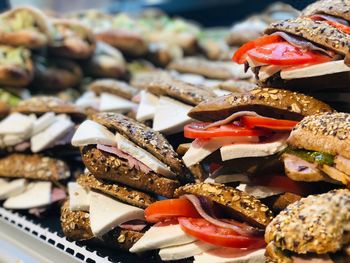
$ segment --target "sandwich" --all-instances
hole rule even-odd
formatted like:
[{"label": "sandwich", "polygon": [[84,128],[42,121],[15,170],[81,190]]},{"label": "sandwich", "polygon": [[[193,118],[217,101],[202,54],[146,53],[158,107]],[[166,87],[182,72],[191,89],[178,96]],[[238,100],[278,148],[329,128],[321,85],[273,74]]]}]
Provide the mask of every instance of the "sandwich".
[{"label": "sandwich", "polygon": [[267,245],[265,254],[268,262],[284,263],[301,262],[347,262],[349,258],[349,244],[350,238],[348,233],[349,225],[348,219],[350,215],[350,192],[346,189],[339,189],[318,195],[311,195],[296,202],[290,205],[283,211],[273,219],[266,229],[265,238]]},{"label": "sandwich", "polygon": [[76,105],[83,108],[88,109],[93,109],[96,111],[109,112],[127,113],[138,106],[133,102],[132,103],[132,98],[140,91],[133,87],[122,81],[111,79],[99,79],[91,82],[87,87],[87,91],[76,101]]},{"label": "sandwich", "polygon": [[180,181],[185,181],[187,180],[183,164],[171,146],[162,134],[146,126],[118,113],[98,113],[91,116],[91,120],[86,120],[79,126],[72,139],[72,145],[80,147],[82,159],[87,169],[98,179],[110,180],[136,189],[142,191],[151,193],[170,198],[172,197],[176,188],[180,185]]},{"label": "sandwich", "polygon": [[17,46],[25,47],[31,49],[36,49],[41,48],[45,46],[50,42],[51,36],[50,36],[52,28],[47,18],[44,13],[39,10],[35,8],[29,7],[18,7],[5,12],[0,15],[0,43],[4,45]]},{"label": "sandwich", "polygon": [[29,84],[33,77],[33,66],[31,58],[31,53],[28,49],[21,47],[13,47],[5,45],[0,45],[0,84],[13,87],[23,87]]},{"label": "sandwich", "polygon": [[145,210],[145,218],[150,223],[154,223],[135,244],[128,250],[133,253],[142,253],[146,251],[159,250],[159,256],[163,261],[176,260],[181,260],[194,258],[194,262],[198,263],[205,262],[265,262],[263,234],[265,228],[271,221],[273,216],[269,208],[253,197],[234,188],[218,184],[211,184],[201,183],[199,184],[188,184],[179,188],[175,192],[176,199],[162,200],[149,205]]},{"label": "sandwich", "polygon": [[158,42],[153,42],[149,44],[147,59],[157,66],[161,67],[165,67],[171,62],[177,59],[179,59],[183,57],[183,52],[182,48],[175,44],[170,43]]},{"label": "sandwich", "polygon": [[50,93],[68,89],[69,88],[76,87],[80,81],[82,77],[82,73],[80,67],[73,61],[67,59],[61,58],[49,58],[37,55],[34,58],[34,78],[31,84],[31,89],[37,92]]},{"label": "sandwich", "polygon": [[126,70],[125,60],[121,52],[117,49],[101,41],[97,41],[95,50],[91,57],[86,61],[82,61],[81,65],[85,74],[89,76],[95,77],[108,78],[118,78],[125,74]]},{"label": "sandwich", "polygon": [[348,135],[350,131],[350,114],[338,112],[340,113],[324,113],[305,117],[292,131],[287,141],[289,146],[287,150],[282,156],[286,175],[295,181],[314,182],[322,181],[331,182],[335,184],[342,184],[346,186],[350,186],[350,170],[348,165],[350,157]]},{"label": "sandwich", "polygon": [[87,27],[79,22],[71,20],[60,19],[56,19],[52,21],[53,28],[53,32],[52,41],[49,46],[49,52],[55,55],[69,58],[74,59],[85,59],[91,56],[95,49],[95,39],[92,31]]},{"label": "sandwich", "polygon": [[350,67],[348,66],[347,58],[349,51],[350,36],[347,27],[338,23],[331,24],[326,21],[314,19],[313,17],[299,17],[299,18],[282,21],[271,24],[266,30],[265,35],[244,45],[237,50],[233,57],[234,61],[240,64],[244,64],[254,72],[260,85],[265,86],[271,86],[289,89],[301,90],[309,92],[317,90],[347,90]]}]

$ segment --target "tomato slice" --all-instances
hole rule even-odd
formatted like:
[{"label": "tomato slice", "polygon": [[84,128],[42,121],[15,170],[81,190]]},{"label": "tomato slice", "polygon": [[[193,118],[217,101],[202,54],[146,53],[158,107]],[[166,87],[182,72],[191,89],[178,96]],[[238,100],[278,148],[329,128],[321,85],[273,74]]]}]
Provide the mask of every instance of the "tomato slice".
[{"label": "tomato slice", "polygon": [[154,223],[167,220],[176,217],[200,217],[197,211],[190,201],[186,199],[170,199],[168,200],[163,200],[155,202],[145,209],[145,217],[148,222]]},{"label": "tomato slice", "polygon": [[322,16],[317,15],[313,15],[312,17],[311,15],[311,19],[318,21],[323,21],[333,27],[334,27],[347,34],[350,34],[350,27],[342,24],[338,22],[334,21],[325,20]]},{"label": "tomato slice", "polygon": [[251,237],[243,236],[239,235],[231,229],[224,228],[220,227],[214,225],[202,218],[187,218],[181,217],[178,219],[181,227],[184,232],[196,238],[205,242],[219,246],[227,247],[242,248],[255,248],[264,247],[265,243],[262,237]]},{"label": "tomato slice", "polygon": [[331,58],[327,56],[310,51],[303,50],[290,44],[286,41],[268,44],[261,46],[257,47],[248,51],[247,50],[247,55],[253,59],[259,62],[264,63],[271,65],[290,66],[294,65],[307,64],[313,64],[326,62],[331,60]]},{"label": "tomato slice", "polygon": [[203,139],[207,139],[216,137],[239,136],[264,136],[269,134],[269,132],[264,130],[246,128],[246,127],[239,126],[235,124],[231,124],[223,125],[216,127],[211,127],[207,129],[203,129],[210,123],[198,122],[197,122],[186,125],[184,128],[184,137],[194,139],[199,138]]},{"label": "tomato slice", "polygon": [[245,127],[250,128],[255,128],[257,127],[266,128],[279,131],[289,131],[293,129],[298,122],[297,121],[285,120],[264,117],[246,116],[241,117],[241,121]]},{"label": "tomato slice", "polygon": [[254,40],[249,42],[241,46],[234,54],[232,58],[232,60],[239,64],[244,64],[246,61],[246,52],[257,47],[268,44],[283,41],[283,40],[280,36],[276,35],[266,35]]}]

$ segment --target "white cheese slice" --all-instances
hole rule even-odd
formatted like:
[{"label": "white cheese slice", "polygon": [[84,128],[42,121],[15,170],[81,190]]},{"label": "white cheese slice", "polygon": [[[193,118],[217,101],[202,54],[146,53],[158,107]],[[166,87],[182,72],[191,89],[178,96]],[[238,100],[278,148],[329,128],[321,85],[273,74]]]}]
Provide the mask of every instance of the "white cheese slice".
[{"label": "white cheese slice", "polygon": [[172,260],[176,260],[188,258],[202,253],[206,251],[210,250],[216,247],[216,246],[200,241],[196,241],[194,242],[182,245],[168,247],[166,248],[161,248],[159,252],[161,259],[167,261]]},{"label": "white cheese slice", "polygon": [[155,110],[158,103],[159,98],[157,96],[143,90],[143,91],[140,92],[140,103],[137,110],[136,119],[137,121],[141,121],[150,120],[154,118]]},{"label": "white cheese slice", "polygon": [[337,60],[339,61],[334,61],[323,63],[312,65],[309,66],[296,68],[297,67],[283,69],[280,74],[282,79],[291,79],[304,78],[313,77],[344,72],[350,71],[350,67],[349,67],[345,64],[343,60]]},{"label": "white cheese slice", "polygon": [[7,134],[3,136],[3,141],[5,146],[13,146],[25,141],[29,139],[30,135],[29,133],[27,136],[26,136],[15,134]]},{"label": "white cheese slice", "polygon": [[283,189],[275,187],[269,187],[257,185],[258,186],[249,185],[245,184],[241,184],[235,188],[237,188],[237,189],[247,193],[248,194],[257,198],[260,199],[266,198],[272,196],[280,194],[286,192]]},{"label": "white cheese slice", "polygon": [[55,121],[55,113],[52,112],[48,112],[46,113],[40,117],[33,123],[32,136],[44,130],[54,123]]},{"label": "white cheese slice", "polygon": [[99,110],[102,111],[107,111],[118,112],[122,113],[130,111],[132,108],[136,107],[136,104],[126,99],[112,94],[106,93],[102,93],[100,96],[100,103]]},{"label": "white cheese slice", "polygon": [[41,132],[35,135],[31,138],[31,149],[33,153],[35,153],[41,151],[45,149],[58,139],[65,135],[68,132],[74,127],[74,123],[69,119],[66,119],[62,117],[55,117],[55,122],[48,127],[48,128]]},{"label": "white cheese slice", "polygon": [[[207,252],[205,252],[199,255],[195,255],[194,258],[194,262],[192,263],[214,263],[212,262],[219,263],[264,263],[265,261],[265,249],[260,249],[243,256],[233,257],[228,257],[220,256],[216,255],[215,250],[211,250]],[[220,250],[222,249],[221,247]]]},{"label": "white cheese slice", "polygon": [[99,109],[100,102],[100,98],[96,96],[96,94],[95,93],[91,91],[87,91],[80,97],[76,100],[75,104],[83,109],[91,107],[97,109]]},{"label": "white cheese slice", "polygon": [[90,120],[86,120],[81,124],[80,125],[73,136],[72,140],[71,141],[72,145],[77,147],[84,146],[92,144],[101,144],[109,146],[115,146],[118,144],[115,140],[115,135],[111,132],[104,126],[100,124]]},{"label": "white cheese slice", "polygon": [[156,107],[153,123],[153,129],[161,132],[167,135],[170,134],[174,134],[183,131],[183,126],[191,121],[191,118],[187,116],[188,113],[193,107],[173,99],[165,96],[161,96],[158,103]]},{"label": "white cheese slice", "polygon": [[9,180],[2,178],[0,178],[0,187],[3,185],[7,184]]},{"label": "white cheese slice", "polygon": [[140,147],[135,144],[120,134],[116,132],[115,139],[118,145],[118,149],[130,155],[147,166],[155,172],[165,176],[170,176],[175,177],[176,175],[171,171],[169,167],[162,162],[147,151]]},{"label": "white cheese slice", "polygon": [[69,199],[70,210],[73,211],[87,211],[88,213],[90,206],[90,191],[82,186],[75,182],[69,182],[68,185],[68,189],[70,200]]},{"label": "white cheese slice", "polygon": [[270,65],[266,66],[262,66],[259,71],[258,76],[260,81],[264,81],[275,74],[283,69],[284,67],[273,65]]},{"label": "white cheese slice", "polygon": [[285,140],[281,140],[277,141],[264,143],[246,144],[235,144],[224,146],[220,150],[222,161],[224,161],[238,158],[255,157],[260,157],[269,156],[281,151],[285,149],[287,145]]},{"label": "white cheese slice", "polygon": [[0,200],[3,200],[13,196],[15,196],[22,193],[26,188],[26,185],[27,183],[25,179],[17,179],[5,183],[1,183],[0,186]]},{"label": "white cheese slice", "polygon": [[205,79],[203,76],[196,74],[192,74],[188,73],[186,74],[180,74],[176,77],[180,80],[193,85],[202,85],[204,83]]},{"label": "white cheese slice", "polygon": [[90,207],[89,211],[90,215],[90,226],[93,234],[98,237],[102,236],[119,225],[128,221],[137,219],[144,220],[144,210],[140,208],[119,202],[112,198],[94,191],[90,191]]},{"label": "white cheese slice", "polygon": [[35,120],[32,115],[28,116],[20,113],[13,113],[0,122],[0,134],[4,135],[6,134],[10,134],[19,135],[22,137],[24,137],[31,134],[32,128]]},{"label": "white cheese slice", "polygon": [[176,225],[162,226],[158,227],[152,226],[133,246],[129,251],[133,253],[138,253],[151,250],[180,245],[187,244],[192,242],[196,240],[195,238],[188,235],[181,229],[180,225]]},{"label": "white cheese slice", "polygon": [[261,66],[268,65],[268,64],[260,62],[257,61],[248,56],[247,55],[246,59],[250,67],[252,68]]},{"label": "white cheese slice", "polygon": [[223,96],[233,93],[231,92],[226,90],[220,89],[214,89],[213,92],[218,96]]},{"label": "white cheese slice", "polygon": [[51,204],[51,191],[52,183],[50,182],[38,181],[40,182],[33,182],[28,184],[24,192],[18,195],[9,198],[4,202],[3,206],[8,209],[28,209],[40,207],[45,206]]}]

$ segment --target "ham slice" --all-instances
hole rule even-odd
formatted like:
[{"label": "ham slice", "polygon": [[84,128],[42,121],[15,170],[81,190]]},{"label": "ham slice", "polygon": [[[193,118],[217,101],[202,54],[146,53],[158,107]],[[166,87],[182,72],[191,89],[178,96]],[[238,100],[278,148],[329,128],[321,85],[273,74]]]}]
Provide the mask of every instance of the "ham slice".
[{"label": "ham slice", "polygon": [[126,222],[118,226],[123,229],[135,231],[139,231],[139,232],[143,230],[147,225],[148,224],[144,221],[140,220],[133,220]]}]

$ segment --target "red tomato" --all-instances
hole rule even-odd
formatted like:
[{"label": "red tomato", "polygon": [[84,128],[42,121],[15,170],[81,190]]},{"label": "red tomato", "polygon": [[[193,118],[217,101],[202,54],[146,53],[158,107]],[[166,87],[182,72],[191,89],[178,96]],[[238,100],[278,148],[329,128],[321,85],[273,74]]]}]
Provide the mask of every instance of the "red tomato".
[{"label": "red tomato", "polygon": [[271,118],[263,117],[245,116],[241,118],[241,121],[244,126],[245,127],[250,128],[254,128],[258,127],[271,129],[274,130],[289,131],[293,129],[298,122],[296,121],[287,120],[283,120]]},{"label": "red tomato", "polygon": [[151,223],[155,223],[160,221],[164,221],[171,218],[176,217],[184,216],[185,217],[200,217],[197,211],[189,200],[185,199],[171,199],[165,200],[155,202],[145,209],[145,217],[147,221]]},{"label": "red tomato", "polygon": [[206,129],[202,129],[209,124],[208,123],[198,122],[189,124],[184,127],[184,137],[194,139],[199,138],[203,139],[207,139],[216,137],[239,136],[261,136],[268,135],[269,132],[261,130],[255,129],[251,129],[243,127],[233,124],[222,125],[217,127],[213,127]]},{"label": "red tomato", "polygon": [[246,52],[257,47],[260,46],[272,43],[283,41],[283,40],[280,36],[274,35],[266,35],[254,40],[249,42],[241,46],[234,54],[232,58],[232,60],[239,64],[244,64],[246,61]]},{"label": "red tomato", "polygon": [[312,18],[311,19],[318,21],[323,21],[333,27],[334,27],[347,34],[350,34],[350,27],[334,21],[330,21],[326,20],[322,17],[318,15],[314,15],[310,17]]},{"label": "red tomato", "polygon": [[265,243],[262,237],[251,237],[243,236],[239,235],[231,229],[223,228],[214,225],[202,218],[189,218],[179,217],[179,223],[182,229],[185,233],[205,242],[219,246],[239,248],[255,248],[264,247]]},{"label": "red tomato", "polygon": [[247,55],[253,59],[259,62],[268,64],[273,65],[288,66],[304,64],[313,64],[326,62],[331,60],[331,58],[327,56],[323,55],[310,51],[306,51],[292,45],[285,41],[283,42],[275,43],[263,45],[247,51]]}]

